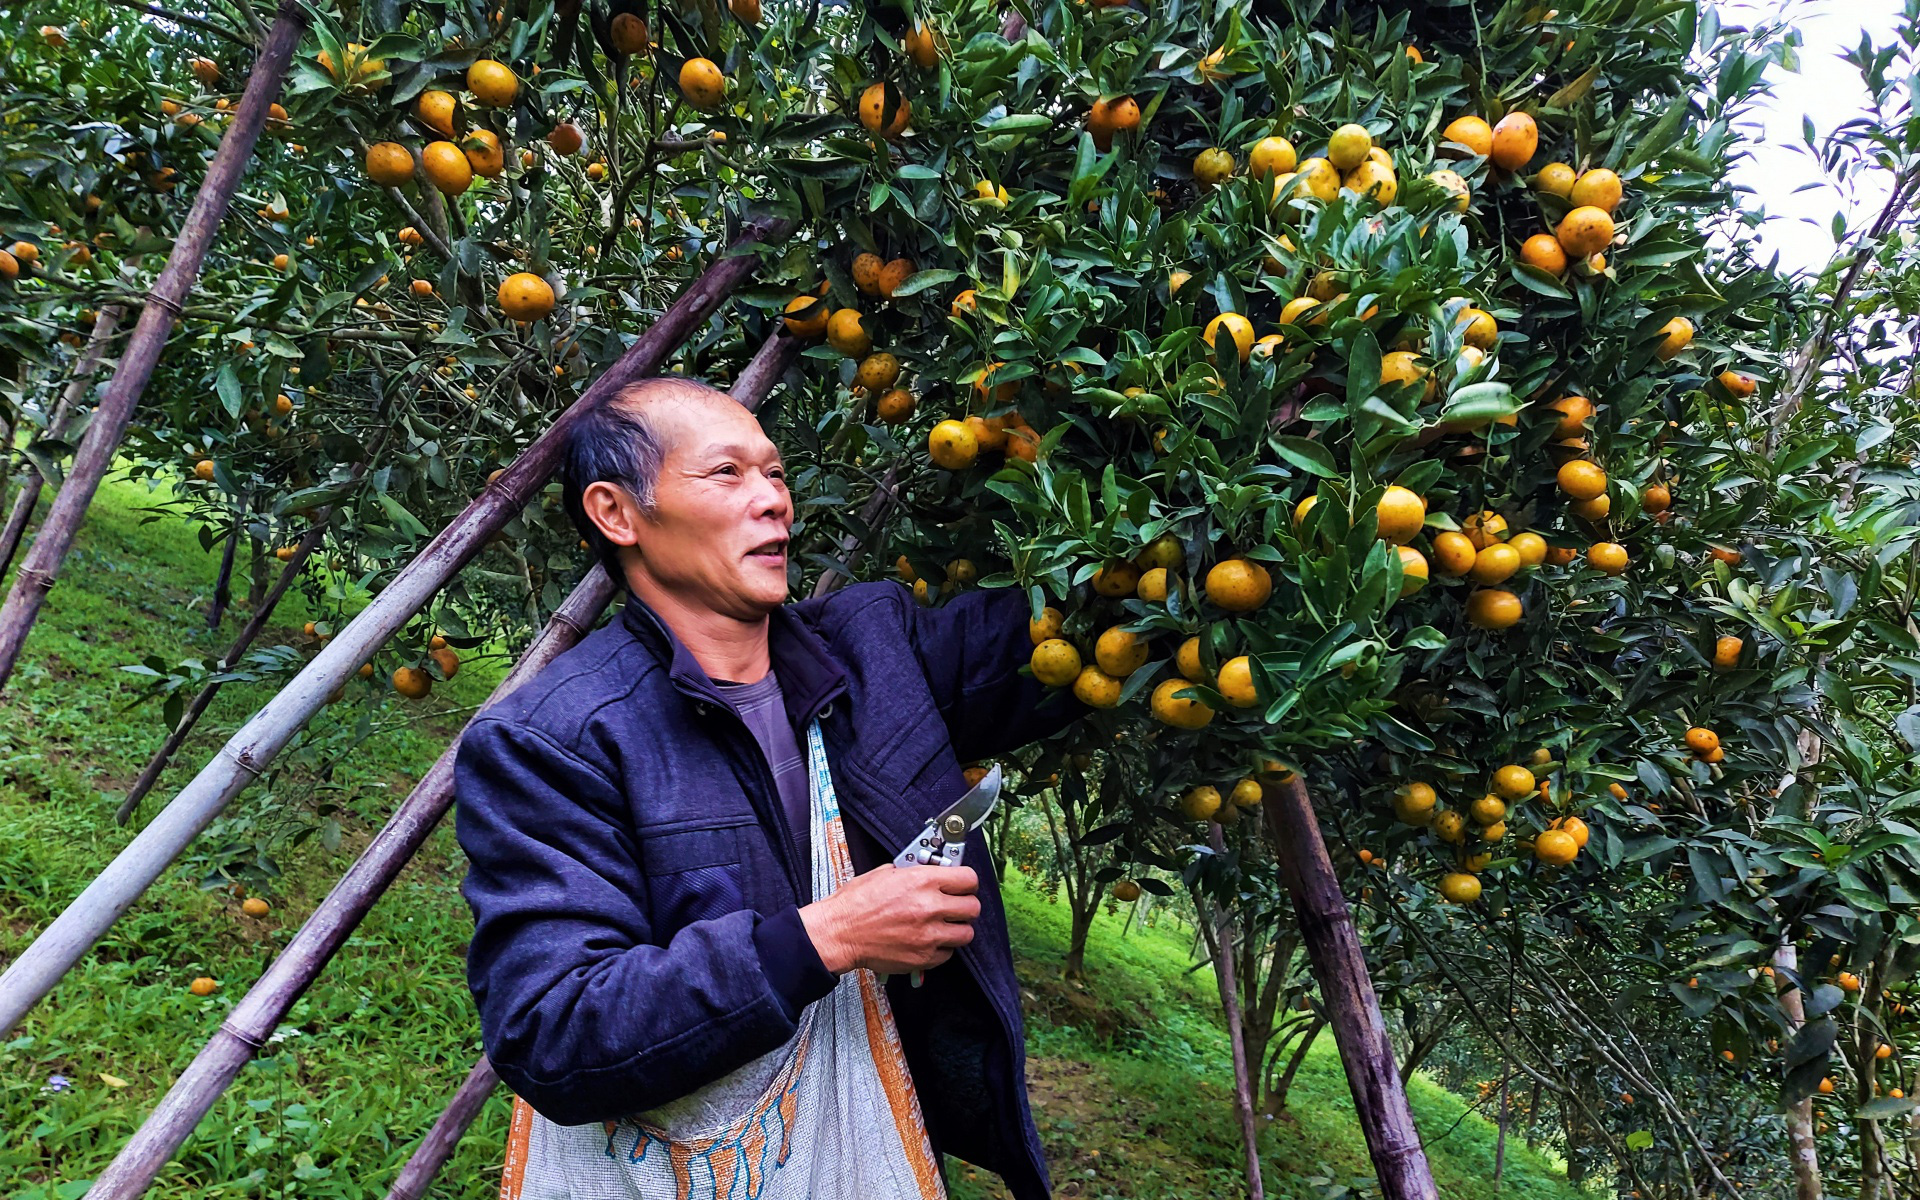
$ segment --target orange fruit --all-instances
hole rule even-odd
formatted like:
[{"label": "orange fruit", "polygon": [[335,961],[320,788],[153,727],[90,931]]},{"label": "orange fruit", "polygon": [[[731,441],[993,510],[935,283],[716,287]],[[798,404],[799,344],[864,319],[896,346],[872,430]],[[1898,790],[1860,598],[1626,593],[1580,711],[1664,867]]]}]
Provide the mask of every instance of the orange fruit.
[{"label": "orange fruit", "polygon": [[956,318],[961,317],[963,313],[977,312],[977,295],[975,289],[968,288],[964,290],[955,297],[950,306],[950,315]]},{"label": "orange fruit", "polygon": [[1685,746],[1697,756],[1705,756],[1720,748],[1721,744],[1717,733],[1709,728],[1696,726],[1688,729],[1684,736]]},{"label": "orange fruit", "polygon": [[890,85],[874,82],[863,91],[859,104],[859,119],[865,128],[886,138],[896,137],[908,126],[911,114],[911,104],[893,88],[890,102]]},{"label": "orange fruit", "polygon": [[1247,809],[1261,802],[1264,797],[1262,785],[1256,780],[1250,777],[1243,777],[1234,784],[1227,798],[1227,802],[1236,808]]},{"label": "orange fruit", "polygon": [[1529,163],[1537,152],[1539,136],[1536,121],[1525,112],[1511,112],[1492,128],[1490,154],[1495,164],[1503,170],[1517,172]]},{"label": "orange fruit", "polygon": [[1135,880],[1119,880],[1113,885],[1112,894],[1115,900],[1124,903],[1130,903],[1138,900],[1142,893],[1141,887]]},{"label": "orange fruit", "polygon": [[479,59],[469,67],[466,76],[468,89],[480,104],[489,107],[506,107],[512,104],[518,93],[518,81],[511,69],[504,64],[490,59]]},{"label": "orange fruit", "polygon": [[1548,546],[1545,555],[1545,562],[1550,566],[1562,567],[1570,565],[1578,559],[1578,552],[1570,547]]},{"label": "orange fruit", "polygon": [[948,419],[938,422],[928,434],[929,456],[936,466],[953,471],[963,470],[973,465],[978,455],[980,447],[974,433],[961,421]]},{"label": "orange fruit", "polygon": [[456,98],[449,92],[438,90],[427,90],[422,93],[415,103],[415,112],[423,123],[446,138],[452,138],[455,134],[454,118],[457,106]]},{"label": "orange fruit", "polygon": [[1437,803],[1437,796],[1431,785],[1417,781],[1404,784],[1396,791],[1393,802],[1396,817],[1405,824],[1422,825],[1429,821]]},{"label": "orange fruit", "polygon": [[270,906],[267,901],[258,897],[250,897],[243,901],[241,908],[243,914],[254,917],[265,917],[270,911]]},{"label": "orange fruit", "polygon": [[1744,647],[1743,639],[1733,635],[1722,635],[1716,639],[1713,660],[1715,670],[1724,672],[1733,669],[1737,664]]},{"label": "orange fruit", "polygon": [[890,260],[883,265],[878,275],[879,294],[885,297],[892,297],[896,291],[910,279],[914,272],[914,264],[908,259],[902,257]]},{"label": "orange fruit", "polygon": [[1433,564],[1442,575],[1452,578],[1464,577],[1476,562],[1476,547],[1466,534],[1446,530],[1433,538],[1434,555]]},{"label": "orange fruit", "polygon": [[442,676],[447,679],[452,679],[458,672],[460,665],[460,661],[456,651],[449,647],[441,647],[431,651],[429,657],[440,669]]},{"label": "orange fruit", "polygon": [[[817,297],[803,294],[792,298],[783,309],[785,326],[795,337],[814,338],[822,336],[826,331],[831,310],[828,302]],[[798,316],[803,311],[806,315]]]},{"label": "orange fruit", "polygon": [[1250,658],[1244,654],[1232,658],[1223,663],[1216,681],[1217,690],[1235,707],[1244,708],[1255,706],[1259,700],[1252,676]]},{"label": "orange fruit", "polygon": [[1080,673],[1083,665],[1078,650],[1069,642],[1060,638],[1053,638],[1036,645],[1030,657],[1030,667],[1035,678],[1049,687],[1063,687],[1073,684]]},{"label": "orange fruit", "polygon": [[211,995],[219,986],[216,980],[211,977],[202,976],[192,980],[188,988],[189,992],[196,997],[205,997]]},{"label": "orange fruit", "polygon": [[1512,627],[1524,615],[1519,597],[1504,589],[1489,588],[1476,591],[1469,596],[1466,606],[1466,614],[1470,625],[1485,630],[1497,630]]},{"label": "orange fruit", "polygon": [[1373,148],[1372,136],[1365,127],[1354,123],[1348,123],[1337,128],[1329,135],[1326,159],[1337,170],[1344,173],[1352,171],[1367,160],[1369,151]]},{"label": "orange fruit", "polygon": [[1417,536],[1424,524],[1427,509],[1424,499],[1409,489],[1399,485],[1391,485],[1385,490],[1376,507],[1376,522],[1379,537],[1395,545],[1405,545]]},{"label": "orange fruit", "polygon": [[939,45],[935,33],[924,25],[917,25],[902,38],[903,47],[911,59],[922,69],[930,69],[936,64]]},{"label": "orange fruit", "polygon": [[428,179],[437,189],[446,194],[455,195],[465,191],[472,184],[473,166],[463,151],[450,141],[433,141],[422,150],[421,162]]},{"label": "orange fruit", "polygon": [[1231,612],[1252,611],[1266,602],[1272,591],[1271,577],[1263,566],[1242,557],[1221,560],[1208,571],[1205,581],[1207,599],[1217,606]]},{"label": "orange fruit", "polygon": [[1537,567],[1545,560],[1548,547],[1543,537],[1537,533],[1529,531],[1514,535],[1506,544],[1518,554],[1521,568]]},{"label": "orange fruit", "polygon": [[1298,161],[1296,150],[1287,139],[1276,136],[1267,136],[1256,143],[1249,154],[1249,172],[1253,177],[1263,179],[1276,177],[1294,171]]},{"label": "orange fruit", "polygon": [[1585,848],[1590,838],[1590,827],[1580,818],[1573,815],[1555,819],[1549,828],[1565,832],[1571,836],[1579,848]]},{"label": "orange fruit", "polygon": [[1311,296],[1301,296],[1287,302],[1283,307],[1277,322],[1284,326],[1297,326],[1303,324],[1301,317],[1320,303]]},{"label": "orange fruit", "polygon": [[855,384],[875,392],[890,388],[900,375],[900,364],[894,354],[879,352],[867,356],[861,360],[855,372]]},{"label": "orange fruit", "polygon": [[1399,545],[1396,550],[1401,562],[1402,582],[1400,596],[1404,598],[1419,592],[1429,581],[1429,565],[1424,555],[1411,546]]},{"label": "orange fruit", "polygon": [[1482,117],[1471,115],[1466,115],[1457,118],[1446,126],[1442,133],[1442,141],[1464,145],[1474,156],[1490,156],[1493,149],[1493,130]]},{"label": "orange fruit", "polygon": [[1470,205],[1472,197],[1470,188],[1464,178],[1452,170],[1442,169],[1428,173],[1427,180],[1453,197],[1453,209],[1457,212],[1466,212]]},{"label": "orange fruit", "polygon": [[717,108],[724,100],[725,78],[717,65],[709,59],[698,57],[685,60],[678,74],[678,86],[691,105],[703,111]]},{"label": "orange fruit", "polygon": [[504,172],[505,164],[503,148],[497,135],[486,129],[473,129],[462,143],[462,148],[475,174],[485,178],[496,178]]},{"label": "orange fruit", "polygon": [[1153,567],[1144,570],[1136,587],[1136,594],[1139,599],[1152,603],[1164,603],[1169,589],[1169,573],[1165,568]]},{"label": "orange fruit", "polygon": [[1492,781],[1494,791],[1507,800],[1517,801],[1523,799],[1535,790],[1537,780],[1528,768],[1513,763],[1499,768],[1494,772]]},{"label": "orange fruit", "polygon": [[194,465],[194,473],[196,478],[202,481],[210,481],[214,478],[215,470],[215,465],[211,459],[201,459]]},{"label": "orange fruit", "polygon": [[826,342],[835,350],[848,358],[864,358],[872,348],[872,339],[864,325],[863,316],[857,309],[842,308],[833,312],[827,321]]},{"label": "orange fruit", "polygon": [[1102,565],[1092,577],[1091,582],[1096,593],[1111,598],[1118,598],[1134,594],[1137,590],[1141,575],[1140,568],[1134,563],[1124,560],[1116,560]]},{"label": "orange fruit", "polygon": [[1494,584],[1502,582],[1519,570],[1522,565],[1519,552],[1508,543],[1493,543],[1478,551],[1468,575],[1473,582],[1483,584]]},{"label": "orange fruit", "polygon": [[1483,511],[1467,518],[1463,523],[1464,533],[1476,551],[1505,539],[1508,527],[1506,519],[1501,514],[1490,511]]},{"label": "orange fruit", "polygon": [[1398,183],[1397,174],[1392,166],[1370,158],[1344,176],[1342,186],[1361,195],[1373,198],[1383,207],[1392,205],[1397,198]]},{"label": "orange fruit", "polygon": [[1202,821],[1212,819],[1219,811],[1223,802],[1218,789],[1209,785],[1200,785],[1188,790],[1181,798],[1181,811],[1189,820]]},{"label": "orange fruit", "polygon": [[1536,837],[1534,843],[1534,854],[1539,861],[1550,866],[1565,866],[1573,862],[1578,855],[1580,846],[1575,837],[1564,831],[1555,829],[1543,832]]},{"label": "orange fruit", "polygon": [[1558,277],[1564,275],[1569,265],[1567,253],[1558,240],[1552,235],[1541,233],[1527,238],[1520,249],[1522,261]]},{"label": "orange fruit", "polygon": [[1123,96],[1111,99],[1099,98],[1093,102],[1087,117],[1087,128],[1097,148],[1104,152],[1110,149],[1115,135],[1137,129],[1141,119],[1141,110],[1132,96]]},{"label": "orange fruit", "polygon": [[[1044,641],[1059,637],[1063,628],[1064,616],[1061,610],[1047,605],[1037,619],[1030,618],[1028,623],[1030,640],[1036,646]],[[912,569],[902,554],[896,564],[904,579],[912,575]]]},{"label": "orange fruit", "polygon": [[1177,649],[1175,657],[1175,666],[1181,676],[1190,681],[1201,682],[1207,680],[1207,675],[1200,652],[1200,640],[1197,635],[1188,637]]},{"label": "orange fruit", "polygon": [[393,689],[402,696],[411,699],[420,699],[428,694],[432,685],[432,678],[425,670],[411,666],[403,666],[393,672],[391,678]]},{"label": "orange fruit", "polygon": [[1492,315],[1477,307],[1469,306],[1460,311],[1455,320],[1456,325],[1465,325],[1464,339],[1467,345],[1482,350],[1492,350],[1497,342],[1498,326]]},{"label": "orange fruit", "polygon": [[1546,165],[1534,176],[1533,185],[1537,190],[1565,199],[1569,198],[1576,181],[1576,174],[1568,164],[1556,161]]},{"label": "orange fruit", "polygon": [[1476,823],[1485,826],[1497,824],[1504,821],[1508,813],[1507,803],[1499,796],[1489,793],[1474,801],[1469,809],[1469,813]]},{"label": "orange fruit", "polygon": [[1610,514],[1611,498],[1606,493],[1592,498],[1575,502],[1568,507],[1577,516],[1590,522],[1600,523]]},{"label": "orange fruit", "polygon": [[1609,542],[1600,542],[1591,546],[1587,553],[1589,565],[1602,574],[1614,576],[1624,573],[1629,563],[1629,556],[1625,547],[1617,543]]},{"label": "orange fruit", "polygon": [[396,187],[410,181],[414,170],[414,159],[407,147],[395,142],[379,142],[369,147],[365,159],[365,167],[368,177],[379,186]]},{"label": "orange fruit", "polygon": [[1482,885],[1477,877],[1469,873],[1456,872],[1444,875],[1439,887],[1440,894],[1446,902],[1461,905],[1473,903],[1479,899],[1482,893]]},{"label": "orange fruit", "polygon": [[[1312,157],[1301,162],[1293,183],[1296,195],[1301,190],[1326,204],[1337,198],[1341,184],[1340,173],[1326,158]],[[1285,190],[1285,176],[1275,178],[1274,198],[1278,199]]]},{"label": "orange fruit", "polygon": [[882,393],[876,401],[876,416],[883,424],[892,425],[902,424],[910,420],[913,416],[915,401],[911,392],[901,388],[893,388]]},{"label": "orange fruit", "polygon": [[1565,196],[1574,207],[1590,206],[1595,207],[1610,215],[1617,207],[1622,197],[1622,184],[1616,173],[1606,168],[1596,168],[1581,174],[1571,185]]},{"label": "orange fruit", "polygon": [[1149,651],[1148,641],[1138,633],[1126,630],[1118,626],[1112,626],[1102,632],[1096,641],[1094,655],[1096,665],[1107,674],[1117,677],[1126,677],[1146,662]]},{"label": "orange fruit", "polygon": [[584,136],[579,127],[571,122],[562,122],[549,132],[546,138],[549,146],[557,153],[564,156],[570,156],[579,152],[584,144]]},{"label": "orange fruit", "polygon": [[1553,437],[1561,440],[1580,437],[1584,434],[1586,423],[1595,414],[1591,401],[1582,396],[1573,395],[1561,398],[1550,405],[1550,409],[1560,414],[1560,418],[1555,427]]},{"label": "orange fruit", "polygon": [[1656,349],[1656,356],[1663,361],[1669,361],[1687,348],[1693,339],[1695,330],[1691,321],[1684,317],[1674,317],[1664,324],[1661,330],[1663,339]]},{"label": "orange fruit", "polygon": [[556,301],[554,290],[542,277],[529,272],[519,272],[505,278],[498,288],[497,299],[503,314],[515,321],[534,321],[544,318],[553,311]]},{"label": "orange fruit", "polygon": [[1196,697],[1177,698],[1172,694],[1192,686],[1192,682],[1184,678],[1170,678],[1159,683],[1152,692],[1150,700],[1150,711],[1155,718],[1163,723],[1184,729],[1198,729],[1210,722],[1214,715],[1213,710]]},{"label": "orange fruit", "polygon": [[1420,364],[1418,355],[1411,351],[1389,351],[1381,357],[1381,382],[1383,386],[1403,386],[1421,380],[1427,380],[1424,399],[1431,400],[1436,386],[1432,380],[1428,368]]},{"label": "orange fruit", "polygon": [[1607,475],[1598,465],[1584,459],[1573,459],[1562,465],[1557,472],[1556,479],[1561,490],[1572,499],[1586,501],[1599,496],[1605,491],[1607,484]]},{"label": "orange fruit", "polygon": [[650,47],[650,32],[646,23],[640,16],[630,13],[622,13],[614,17],[609,26],[610,39],[618,53],[625,55],[646,53]]},{"label": "orange fruit", "polygon": [[1204,187],[1213,187],[1222,184],[1233,175],[1235,167],[1233,156],[1225,150],[1218,147],[1211,147],[1197,154],[1192,163],[1192,171],[1195,181]]},{"label": "orange fruit", "polygon": [[1741,563],[1742,557],[1739,551],[1715,545],[1709,547],[1711,555],[1717,561],[1736,566]]},{"label": "orange fruit", "polygon": [[1561,221],[1555,231],[1556,238],[1567,254],[1575,258],[1584,259],[1602,251],[1611,243],[1615,233],[1614,223],[1607,211],[1595,206],[1587,205],[1572,209]]},{"label": "orange fruit", "polygon": [[1724,389],[1737,399],[1750,398],[1757,391],[1757,381],[1753,376],[1727,369],[1717,376],[1717,380]]},{"label": "orange fruit", "polygon": [[1464,840],[1465,826],[1465,819],[1459,812],[1448,810],[1437,813],[1432,819],[1431,826],[1435,834],[1441,841],[1451,844],[1458,844]]},{"label": "orange fruit", "polygon": [[1247,318],[1237,313],[1227,312],[1214,317],[1205,328],[1203,336],[1210,350],[1215,348],[1217,334],[1224,330],[1233,340],[1240,360],[1243,364],[1249,360],[1255,338],[1253,326]]},{"label": "orange fruit", "polygon": [[1072,689],[1076,698],[1090,707],[1103,709],[1117,707],[1123,688],[1123,681],[1105,673],[1098,666],[1088,665],[1083,667],[1073,682]]},{"label": "orange fruit", "polygon": [[1185,564],[1185,552],[1178,538],[1173,533],[1164,533],[1152,541],[1134,557],[1135,564],[1143,569],[1163,568],[1169,571],[1177,571]]}]

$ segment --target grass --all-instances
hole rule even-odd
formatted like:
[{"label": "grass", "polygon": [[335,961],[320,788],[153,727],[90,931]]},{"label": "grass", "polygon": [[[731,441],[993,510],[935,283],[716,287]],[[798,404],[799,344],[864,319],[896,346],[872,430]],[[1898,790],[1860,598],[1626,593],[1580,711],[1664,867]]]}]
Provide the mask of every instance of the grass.
[{"label": "grass", "polygon": [[[77,1197],[158,1099],[501,673],[500,660],[479,658],[422,704],[405,704],[358,683],[281,758],[286,767],[250,789],[0,1048],[0,1195],[30,1200]],[[172,1197],[380,1197],[480,1051],[461,963],[470,920],[456,889],[464,867],[449,827],[441,828],[162,1175],[153,1195]],[[145,521],[146,488],[116,480],[104,488],[14,680],[0,698],[0,962],[10,960],[132,836],[112,823],[112,809],[163,733],[142,679],[117,669],[153,653],[170,662],[223,649],[240,617],[211,637],[201,618],[216,564],[182,521]],[[1223,1034],[1208,972],[1188,973],[1184,931],[1096,922],[1085,984],[1061,979],[1067,914],[1016,878],[1006,893],[1028,996],[1034,1103],[1061,1196],[1234,1196],[1243,1186]],[[1369,1173],[1337,1058],[1324,1038],[1296,1081],[1290,1116],[1263,1141],[1269,1196],[1293,1200],[1341,1195]],[[1443,1197],[1491,1197],[1492,1129],[1441,1088],[1417,1078],[1410,1089]],[[436,1196],[486,1197],[495,1191],[508,1107],[504,1092],[491,1101],[435,1187]],[[230,684],[145,809],[151,815],[270,693],[272,682]],[[1574,1196],[1542,1159],[1513,1143],[1502,1197],[1553,1200]],[[264,643],[313,654],[300,624],[334,616],[319,589],[289,597]],[[291,830],[319,832],[278,856],[278,876],[257,867],[263,842]],[[957,1197],[1003,1196],[996,1181],[955,1166]],[[227,877],[273,904],[265,918],[244,917]],[[191,997],[186,984],[204,973],[222,984],[211,998]]]}]

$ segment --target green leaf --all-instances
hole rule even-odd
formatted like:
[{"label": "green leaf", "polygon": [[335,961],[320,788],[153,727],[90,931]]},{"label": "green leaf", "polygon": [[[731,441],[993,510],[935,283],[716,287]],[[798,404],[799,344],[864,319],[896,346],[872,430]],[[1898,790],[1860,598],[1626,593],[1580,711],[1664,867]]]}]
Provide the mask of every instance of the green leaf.
[{"label": "green leaf", "polygon": [[1532,291],[1553,298],[1568,300],[1573,298],[1571,291],[1554,275],[1539,267],[1517,261],[1513,264],[1512,273],[1515,280]]},{"label": "green leaf", "polygon": [[216,391],[224,407],[230,416],[238,418],[244,407],[244,397],[239,379],[233,363],[229,362],[222,364],[216,374],[215,383]]},{"label": "green leaf", "polygon": [[1341,474],[1331,450],[1323,443],[1306,438],[1293,436],[1280,436],[1272,439],[1272,444],[1276,452],[1287,461],[1312,474],[1325,478],[1336,478]]},{"label": "green leaf", "polygon": [[1628,1134],[1625,1140],[1625,1144],[1630,1151],[1643,1151],[1652,1147],[1655,1142],[1655,1136],[1648,1130],[1637,1130]]},{"label": "green leaf", "polygon": [[929,289],[950,283],[960,278],[960,272],[953,270],[937,269],[917,271],[891,294],[894,299],[908,298]]},{"label": "green leaf", "polygon": [[1481,423],[1516,412],[1521,405],[1508,384],[1497,382],[1485,382],[1458,389],[1449,398],[1437,421],[1442,423],[1459,422]]}]

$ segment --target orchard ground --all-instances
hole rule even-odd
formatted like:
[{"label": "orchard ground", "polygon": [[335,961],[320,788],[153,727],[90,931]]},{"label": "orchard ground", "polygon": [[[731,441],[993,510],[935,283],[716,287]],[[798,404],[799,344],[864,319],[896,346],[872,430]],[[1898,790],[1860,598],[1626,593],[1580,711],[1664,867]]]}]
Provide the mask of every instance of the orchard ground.
[{"label": "orchard ground", "polygon": [[[362,707],[360,688],[310,727],[306,739],[346,738],[370,714],[367,740],[323,781],[297,755],[275,783],[251,789],[0,1050],[0,1193],[21,1200],[73,1200],[113,1154],[496,680],[505,659],[480,655],[423,702]],[[437,833],[160,1179],[155,1196],[380,1197],[480,1051],[461,966],[470,918],[457,890],[464,867],[448,824]],[[152,654],[170,661],[225,648],[245,606],[212,638],[201,619],[217,564],[184,521],[147,519],[159,495],[119,480],[105,487],[19,674],[0,700],[0,963],[18,952],[131,836],[110,814],[162,733],[155,703],[134,704],[148,681],[118,669]],[[1170,921],[1122,932],[1124,914],[1102,913],[1092,931],[1085,985],[1062,980],[1068,913],[1017,876],[1007,892],[1029,1015],[1033,1099],[1060,1196],[1189,1197],[1238,1194],[1244,1187],[1226,1047],[1211,970],[1188,971],[1189,930]],[[1370,1167],[1330,1037],[1310,1053],[1290,1096],[1290,1116],[1264,1140],[1268,1195],[1283,1200],[1369,1193]],[[1442,1195],[1457,1200],[1494,1196],[1495,1127],[1434,1081],[1416,1076],[1409,1089]],[[435,1196],[491,1196],[509,1109],[504,1091],[495,1095],[435,1187]],[[150,815],[273,690],[274,682],[230,684],[145,808]],[[1510,1137],[1501,1196],[1532,1200],[1573,1198],[1556,1167]],[[302,625],[329,616],[291,593],[261,645],[316,649]],[[201,886],[222,865],[272,906],[266,917],[248,917],[232,888]],[[294,829],[315,834],[276,858],[283,875],[254,875],[259,846]],[[955,1164],[956,1197],[1004,1196],[997,1183]],[[190,996],[187,984],[203,974],[220,982],[211,998]]]}]

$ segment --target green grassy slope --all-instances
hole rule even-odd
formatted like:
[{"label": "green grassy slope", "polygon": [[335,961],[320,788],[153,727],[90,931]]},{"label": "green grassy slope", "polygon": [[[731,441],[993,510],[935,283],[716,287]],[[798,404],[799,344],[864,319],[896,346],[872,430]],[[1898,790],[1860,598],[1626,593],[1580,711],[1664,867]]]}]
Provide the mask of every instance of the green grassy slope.
[{"label": "green grassy slope", "polygon": [[[308,912],[500,674],[499,662],[479,660],[421,704],[359,705],[371,687],[319,718],[279,779],[253,788],[120,922],[100,947],[0,1048],[0,1194],[25,1200],[77,1197]],[[164,1174],[153,1196],[381,1197],[480,1049],[460,966],[469,920],[456,890],[463,866],[449,828],[443,827]],[[217,563],[177,521],[143,522],[146,489],[118,481],[105,487],[14,681],[0,697],[0,962],[16,954],[132,835],[112,825],[111,810],[162,734],[156,706],[131,707],[144,681],[116,669],[152,653],[170,661],[221,650],[240,620],[209,638],[201,617]],[[1060,980],[1066,914],[1016,881],[1008,895],[1031,1008],[1034,1098],[1062,1195],[1149,1198],[1236,1194],[1239,1154],[1209,973],[1184,974],[1186,945],[1179,933],[1097,922],[1086,986]],[[1321,1045],[1301,1070],[1290,1117],[1266,1138],[1269,1196],[1299,1200],[1323,1194],[1317,1176],[1348,1184],[1366,1173],[1366,1159],[1331,1044]],[[283,860],[284,875],[252,890],[274,906],[264,919],[243,916],[238,895],[201,888],[209,847],[242,849],[288,810],[335,805],[343,832],[332,849],[315,837]],[[1414,1081],[1416,1115],[1430,1138],[1442,1195],[1454,1200],[1491,1197],[1492,1129],[1474,1116],[1453,1127],[1463,1103],[1424,1080]],[[494,1191],[507,1109],[503,1094],[489,1104],[435,1190],[439,1196],[486,1197]],[[150,815],[267,696],[264,684],[231,684],[146,809]],[[1541,1200],[1573,1196],[1525,1147],[1511,1144],[1504,1196]],[[314,652],[300,625],[332,614],[292,595],[264,642]],[[311,752],[331,744],[368,713],[374,734],[323,781]],[[960,1197],[1002,1194],[961,1167],[954,1178]],[[185,986],[202,973],[222,982],[212,998],[192,998]]]}]

